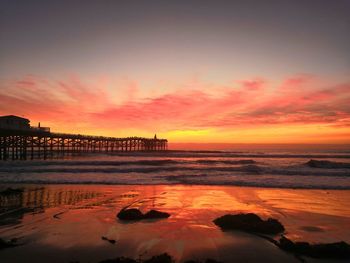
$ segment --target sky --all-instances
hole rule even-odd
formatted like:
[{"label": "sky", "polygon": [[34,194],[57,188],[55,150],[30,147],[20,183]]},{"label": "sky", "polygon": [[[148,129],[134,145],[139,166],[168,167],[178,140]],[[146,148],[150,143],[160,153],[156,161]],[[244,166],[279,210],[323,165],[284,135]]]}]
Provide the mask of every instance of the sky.
[{"label": "sky", "polygon": [[350,0],[314,0],[170,1],[120,1],[102,0],[98,1],[0,0],[0,115],[13,114],[29,118],[34,125],[50,126],[52,131],[121,137],[130,136],[161,137],[177,143],[350,143]]}]

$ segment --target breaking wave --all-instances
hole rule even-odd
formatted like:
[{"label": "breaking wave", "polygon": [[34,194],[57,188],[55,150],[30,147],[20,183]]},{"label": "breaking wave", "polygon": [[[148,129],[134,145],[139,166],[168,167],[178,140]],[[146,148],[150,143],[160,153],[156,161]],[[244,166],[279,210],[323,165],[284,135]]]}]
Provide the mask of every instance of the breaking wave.
[{"label": "breaking wave", "polygon": [[231,165],[246,164],[254,164],[257,162],[255,161],[250,159],[244,160],[219,160],[205,159],[203,160],[197,160],[196,163],[203,164],[227,164]]},{"label": "breaking wave", "polygon": [[102,166],[103,167],[95,166],[91,166],[89,162],[89,165],[85,167],[80,166],[76,167],[72,167],[69,165],[66,167],[53,167],[49,166],[35,167],[30,166],[24,167],[0,167],[0,173],[17,173],[15,174],[24,173],[72,173],[76,174],[83,173],[111,173],[115,174],[136,173],[152,173],[175,172],[186,171],[190,173],[193,172],[205,172],[214,176],[215,176],[215,173],[222,172],[232,173],[232,175],[239,173],[248,175],[251,174],[272,174],[283,175],[316,176],[341,176],[350,177],[350,170],[346,169],[334,171],[335,170],[319,170],[305,169],[301,166],[293,166],[275,167],[251,164],[247,165],[223,166],[193,166],[189,165],[159,166],[146,166],[124,167]]},{"label": "breaking wave", "polygon": [[63,184],[182,184],[217,185],[229,185],[263,187],[322,189],[350,189],[350,159],[350,155],[336,153],[332,154],[317,153],[311,154],[271,153],[207,152],[180,152],[124,154],[114,155],[77,157],[73,156],[66,160],[61,159],[16,161],[6,161],[0,162],[0,183]]},{"label": "breaking wave", "polygon": [[323,160],[315,160],[311,159],[311,160],[304,164],[310,167],[317,168],[334,169],[350,169],[350,163],[346,163],[338,162]]},{"label": "breaking wave", "polygon": [[350,159],[350,152],[328,153],[327,152],[323,153],[290,153],[256,152],[242,152],[220,151],[169,151],[165,152],[154,152],[150,153],[144,152],[137,152],[133,153],[127,152],[114,153],[110,156],[117,156],[121,157],[130,156],[149,157],[150,156],[154,157],[173,158],[211,158],[215,157],[236,158],[276,158],[280,159],[297,158],[320,158],[318,159],[324,158],[328,159],[332,158]]}]

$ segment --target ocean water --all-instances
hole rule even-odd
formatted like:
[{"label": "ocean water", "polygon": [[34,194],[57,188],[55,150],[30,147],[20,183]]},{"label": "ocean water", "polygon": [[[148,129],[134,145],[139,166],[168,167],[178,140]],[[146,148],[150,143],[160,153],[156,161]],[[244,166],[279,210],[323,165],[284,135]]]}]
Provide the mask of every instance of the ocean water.
[{"label": "ocean water", "polygon": [[6,161],[0,161],[0,183],[59,184],[132,184],[148,185],[154,184],[217,185],[228,185],[279,188],[324,189],[350,189],[350,151],[327,151],[323,150],[315,151],[287,151],[283,150],[263,151],[176,151],[141,153],[124,153],[113,155],[103,155],[69,156],[46,160]]}]

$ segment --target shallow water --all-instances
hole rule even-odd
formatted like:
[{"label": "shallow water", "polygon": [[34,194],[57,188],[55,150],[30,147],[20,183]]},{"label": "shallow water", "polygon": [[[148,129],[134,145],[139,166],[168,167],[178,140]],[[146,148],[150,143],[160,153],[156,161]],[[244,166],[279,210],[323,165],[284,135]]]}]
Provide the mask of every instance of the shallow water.
[{"label": "shallow water", "polygon": [[[51,184],[136,184],[148,185],[161,184],[217,185],[226,185],[283,188],[328,189],[350,189],[350,153],[345,151],[295,151],[276,150],[272,151],[243,151],[239,152],[221,151],[177,151],[107,155],[68,156],[62,159],[15,161],[0,161],[0,183],[28,183]],[[329,161],[331,165],[313,167],[307,164],[310,160]]]}]

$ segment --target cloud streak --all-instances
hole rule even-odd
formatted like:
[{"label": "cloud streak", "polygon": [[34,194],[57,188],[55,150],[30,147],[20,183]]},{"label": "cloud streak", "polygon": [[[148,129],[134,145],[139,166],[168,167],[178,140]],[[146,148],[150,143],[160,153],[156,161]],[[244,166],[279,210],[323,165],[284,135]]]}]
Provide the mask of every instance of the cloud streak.
[{"label": "cloud streak", "polygon": [[[83,132],[87,129],[94,130],[112,130],[137,129],[147,131],[163,131],[201,129],[233,129],[237,127],[247,127],[251,128],[274,125],[298,125],[302,124],[323,125],[338,127],[350,127],[350,82],[339,84],[329,84],[325,87],[322,83],[313,76],[301,75],[286,80],[275,86],[262,79],[242,80],[233,85],[224,87],[211,87],[210,92],[199,87],[188,89],[181,88],[163,95],[145,98],[138,97],[135,88],[123,89],[116,87],[112,89],[107,89],[104,83],[87,84],[77,78],[55,81],[33,76],[29,76],[19,80],[8,81],[0,83],[0,114],[14,114],[45,122],[51,125],[55,130],[59,130],[62,125],[69,125],[79,132]],[[129,98],[123,102],[116,102],[111,98],[119,96]],[[127,91],[131,94],[119,94],[118,90]]]}]

